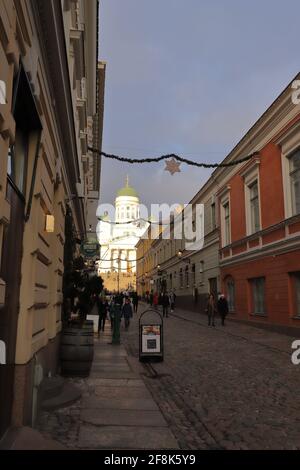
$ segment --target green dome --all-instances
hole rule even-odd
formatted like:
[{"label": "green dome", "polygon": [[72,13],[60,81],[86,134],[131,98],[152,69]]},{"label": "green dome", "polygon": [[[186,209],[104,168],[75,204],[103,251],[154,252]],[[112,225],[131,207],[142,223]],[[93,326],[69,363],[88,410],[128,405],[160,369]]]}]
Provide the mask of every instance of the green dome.
[{"label": "green dome", "polygon": [[133,187],[127,186],[129,187],[124,187],[120,189],[117,193],[117,197],[124,196],[134,197],[138,198],[138,195],[136,191]]},{"label": "green dome", "polygon": [[123,197],[121,196],[129,197],[133,197],[138,198],[138,195],[135,189],[129,185],[128,177],[127,176],[126,185],[117,192],[117,197]]}]

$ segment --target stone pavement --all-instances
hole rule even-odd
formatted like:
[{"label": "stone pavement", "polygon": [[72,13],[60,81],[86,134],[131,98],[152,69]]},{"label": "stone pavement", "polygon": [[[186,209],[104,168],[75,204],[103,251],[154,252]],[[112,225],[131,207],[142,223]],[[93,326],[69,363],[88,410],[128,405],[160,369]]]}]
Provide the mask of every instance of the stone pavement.
[{"label": "stone pavement", "polygon": [[[199,314],[176,309],[175,314],[164,320],[164,335],[165,353],[164,362],[153,365],[154,375],[144,375],[145,383],[156,400],[181,448],[188,449],[300,449],[300,411],[299,400],[300,378],[300,366],[296,366],[291,363],[291,337],[230,321],[223,328],[218,319],[216,328],[208,327],[206,317]],[[134,358],[138,357],[138,347],[137,318],[135,318],[128,333],[122,337],[127,350]],[[139,309],[140,314],[146,306],[142,304]]]},{"label": "stone pavement", "polygon": [[[95,338],[95,354],[90,376],[85,379],[69,379],[83,390],[82,399],[70,407],[51,412],[43,412],[39,422],[38,429],[47,437],[53,437],[70,449],[177,449],[178,445],[161,412],[144,383],[139,374],[140,367],[137,360],[129,360],[127,353],[123,345],[111,345],[110,325],[107,321],[105,332],[100,334],[100,339]],[[121,335],[126,334],[121,328]]]},{"label": "stone pavement", "polygon": [[109,322],[105,334],[95,343],[95,360],[90,378],[84,379],[71,379],[82,391],[82,400],[71,407],[42,415],[39,428],[48,437],[52,437],[68,448],[81,449],[163,448],[200,449],[300,449],[300,410],[299,401],[300,379],[300,367],[291,364],[291,337],[230,321],[223,328],[218,318],[216,328],[207,327],[206,316],[178,309],[164,323],[164,340],[165,352],[164,361],[149,368],[141,365],[138,360],[138,316],[148,306],[141,304],[127,332],[121,329],[121,346],[110,346]]}]

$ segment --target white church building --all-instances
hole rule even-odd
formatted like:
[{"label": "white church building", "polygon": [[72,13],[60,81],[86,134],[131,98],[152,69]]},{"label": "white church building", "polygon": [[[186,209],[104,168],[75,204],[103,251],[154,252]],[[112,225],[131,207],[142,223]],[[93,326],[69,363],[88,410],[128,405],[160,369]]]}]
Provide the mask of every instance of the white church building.
[{"label": "white church building", "polygon": [[104,287],[111,291],[136,290],[136,244],[150,224],[140,219],[140,202],[139,197],[135,189],[129,185],[129,181],[127,177],[125,186],[118,191],[115,201],[114,217],[111,217],[109,213],[105,211],[103,214],[99,213],[101,206],[97,209],[97,216],[100,220],[97,226],[97,235],[100,245],[100,260],[98,263],[98,273],[104,281]]}]

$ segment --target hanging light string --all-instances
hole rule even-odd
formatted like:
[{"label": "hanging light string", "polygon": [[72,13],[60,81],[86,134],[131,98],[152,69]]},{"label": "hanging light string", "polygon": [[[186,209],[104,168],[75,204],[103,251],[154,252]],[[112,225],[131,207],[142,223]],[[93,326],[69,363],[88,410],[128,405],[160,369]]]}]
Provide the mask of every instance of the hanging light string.
[{"label": "hanging light string", "polygon": [[141,222],[143,222],[147,223],[151,225],[167,226],[171,224],[172,224],[172,222],[167,223],[151,221],[150,219],[141,218],[135,219],[130,220],[126,222],[115,222],[102,219],[101,216],[97,219],[101,222],[107,223],[113,225],[120,225],[137,224]]},{"label": "hanging light string", "polygon": [[255,152],[241,159],[229,162],[213,163],[203,163],[190,160],[175,154],[168,154],[157,157],[136,159],[138,158],[131,158],[118,155],[110,154],[99,150],[92,147],[88,146],[88,150],[106,158],[113,159],[118,161],[133,164],[155,163],[172,158],[176,160],[191,166],[207,168],[229,167],[243,163],[258,155],[258,152]]}]

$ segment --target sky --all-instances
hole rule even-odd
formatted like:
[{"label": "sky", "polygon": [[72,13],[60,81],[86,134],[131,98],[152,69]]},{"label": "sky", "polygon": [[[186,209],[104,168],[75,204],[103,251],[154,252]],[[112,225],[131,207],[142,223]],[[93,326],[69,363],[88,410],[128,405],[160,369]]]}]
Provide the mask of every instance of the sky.
[{"label": "sky", "polygon": [[[100,52],[99,59],[107,61],[106,76],[103,141],[103,151],[120,155],[139,158],[175,153],[200,162],[220,162],[229,152],[300,70],[299,32],[300,0],[100,0]],[[113,203],[117,190],[124,185],[127,173],[131,184],[138,192],[142,203],[148,206],[152,203],[188,203],[208,178],[211,171],[192,167],[182,164],[180,173],[171,174],[164,170],[164,163],[137,165],[125,164],[102,158],[100,203]]]}]

